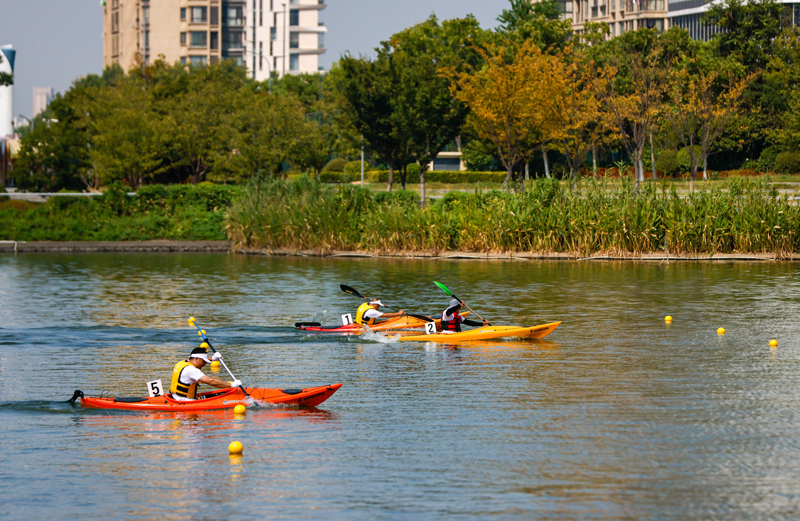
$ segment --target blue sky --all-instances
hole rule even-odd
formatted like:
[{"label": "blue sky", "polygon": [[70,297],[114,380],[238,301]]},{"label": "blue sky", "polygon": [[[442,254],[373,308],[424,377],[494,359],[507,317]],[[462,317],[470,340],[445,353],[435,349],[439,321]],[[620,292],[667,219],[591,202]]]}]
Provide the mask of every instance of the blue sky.
[{"label": "blue sky", "polygon": [[[32,115],[32,88],[52,86],[59,92],[65,91],[75,79],[90,73],[102,72],[102,8],[97,0],[0,0],[0,46],[11,42],[17,50],[15,73],[15,114]],[[433,12],[441,19],[460,17],[470,13],[475,15],[483,27],[496,27],[496,16],[509,4],[506,0],[326,0],[327,8],[320,13],[320,20],[325,23],[329,31],[326,37],[327,52],[321,56],[320,62],[326,69],[345,52],[370,55],[381,40],[404,28],[424,20]]]}]

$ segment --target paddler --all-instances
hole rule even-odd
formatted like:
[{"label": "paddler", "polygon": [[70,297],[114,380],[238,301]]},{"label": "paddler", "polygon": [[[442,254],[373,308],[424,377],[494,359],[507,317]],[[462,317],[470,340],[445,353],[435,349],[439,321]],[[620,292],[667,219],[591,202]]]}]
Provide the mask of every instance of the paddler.
[{"label": "paddler", "polygon": [[364,325],[371,325],[375,324],[377,319],[385,319],[399,317],[405,315],[405,311],[401,310],[393,313],[383,313],[378,311],[379,307],[383,306],[382,302],[376,298],[372,298],[370,302],[361,304],[357,310],[355,321],[357,324]]},{"label": "paddler", "polygon": [[444,332],[461,332],[461,323],[470,326],[486,326],[490,323],[484,319],[482,323],[481,322],[469,320],[459,314],[460,309],[463,302],[453,297],[450,301],[447,309],[443,311],[441,318],[441,330]]},{"label": "paddler", "polygon": [[222,389],[233,388],[241,386],[241,381],[235,380],[231,383],[205,375],[201,370],[204,366],[212,360],[221,360],[222,356],[220,352],[216,352],[209,361],[207,348],[202,346],[192,350],[188,359],[177,363],[173,370],[170,391],[174,399],[180,401],[188,401],[196,399],[198,382]]}]

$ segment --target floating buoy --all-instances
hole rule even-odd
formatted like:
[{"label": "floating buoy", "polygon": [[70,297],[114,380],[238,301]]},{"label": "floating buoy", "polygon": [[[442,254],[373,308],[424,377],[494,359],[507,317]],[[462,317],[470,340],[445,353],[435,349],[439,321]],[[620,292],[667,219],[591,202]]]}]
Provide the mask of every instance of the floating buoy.
[{"label": "floating buoy", "polygon": [[243,450],[243,446],[241,442],[237,441],[235,441],[230,443],[228,448],[231,455],[238,455],[242,454]]},{"label": "floating buoy", "polygon": [[724,328],[721,327],[717,329],[717,334],[720,335],[724,335],[726,332],[725,328]]},{"label": "floating buoy", "polygon": [[195,317],[189,317],[188,322],[190,326],[193,326],[195,321]]},{"label": "floating buoy", "polygon": [[209,346],[208,343],[204,342],[203,341],[200,345],[201,348],[206,348],[207,350]]},{"label": "floating buoy", "polygon": [[671,323],[673,319],[671,318],[673,317],[668,315],[664,317],[665,323]]},{"label": "floating buoy", "polygon": [[218,361],[212,361],[210,364],[210,369],[215,372],[219,371],[220,367],[220,362]]},{"label": "floating buoy", "polygon": [[776,339],[772,339],[771,341],[770,339],[769,346],[772,348],[777,348],[778,346],[778,342]]},{"label": "floating buoy", "polygon": [[246,414],[246,408],[243,404],[239,404],[234,407],[234,413],[238,415],[242,415]]},{"label": "floating buoy", "polygon": [[198,336],[202,336],[201,337],[205,335],[206,333],[206,331],[205,330],[201,330],[199,331],[198,332]]}]

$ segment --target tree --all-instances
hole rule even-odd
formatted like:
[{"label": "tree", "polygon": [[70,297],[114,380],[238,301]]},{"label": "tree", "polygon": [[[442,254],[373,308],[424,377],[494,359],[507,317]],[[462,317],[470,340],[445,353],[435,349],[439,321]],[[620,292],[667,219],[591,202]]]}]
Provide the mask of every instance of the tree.
[{"label": "tree", "polygon": [[697,65],[697,60],[692,60],[685,66],[674,70],[671,75],[671,84],[668,93],[670,103],[664,113],[666,119],[669,123],[674,135],[679,138],[689,157],[691,171],[690,192],[694,190],[694,182],[699,165],[706,159],[713,143],[729,126],[736,114],[746,87],[756,78],[754,72],[739,80],[732,71],[724,73],[699,67],[692,71]]},{"label": "tree", "polygon": [[637,192],[640,181],[644,181],[643,164],[643,154],[648,135],[648,130],[655,126],[666,84],[667,64],[671,61],[664,56],[660,40],[655,29],[639,29],[625,34],[613,40],[614,52],[606,65],[600,68],[598,80],[594,85],[595,90],[618,133],[621,143],[633,161]]},{"label": "tree", "polygon": [[551,138],[559,147],[566,158],[574,186],[576,186],[580,166],[608,126],[606,115],[602,110],[595,89],[603,90],[604,78],[594,78],[594,63],[584,61],[569,47],[554,63],[554,72],[548,79],[548,87],[552,94],[544,99],[550,104],[548,112],[552,125]]},{"label": "tree", "polygon": [[420,165],[420,188],[421,204],[425,204],[425,172],[433,159],[458,136],[465,121],[468,110],[451,92],[448,75],[475,69],[480,62],[481,57],[476,48],[484,40],[484,34],[475,18],[471,16],[465,18],[446,21],[440,25],[433,14],[428,20],[392,36],[389,41],[383,42],[377,58],[390,61],[397,72],[399,90],[394,102],[404,127],[407,131],[409,155]]},{"label": "tree", "polygon": [[532,40],[539,49],[555,52],[564,48],[568,41],[572,31],[570,21],[562,18],[560,4],[557,0],[545,0],[534,2],[527,0],[510,0],[510,9],[504,9],[497,19],[501,23],[496,32],[502,42],[514,41],[518,45]]},{"label": "tree", "polygon": [[[535,147],[547,134],[546,126],[550,120],[549,98],[558,95],[553,88],[557,69],[557,59],[543,54],[533,41],[527,41],[515,52],[505,47],[493,47],[488,50],[479,50],[486,65],[475,73],[451,71],[453,95],[469,108],[468,125],[480,138],[491,141],[496,148],[499,157],[506,169],[506,183],[512,183],[514,169],[521,161],[531,155]],[[509,52],[514,53],[509,60]]]},{"label": "tree", "polygon": [[379,159],[389,165],[389,176],[387,189],[391,191],[394,179],[394,172],[401,158],[405,157],[409,139],[408,122],[404,119],[398,103],[401,87],[401,80],[399,72],[393,61],[393,54],[384,52],[375,61],[363,57],[358,59],[348,55],[343,56],[338,64],[343,73],[339,85],[340,91],[355,116],[354,120],[356,129],[366,140]]},{"label": "tree", "polygon": [[[4,86],[13,85],[13,74],[8,73],[4,72],[0,72],[0,87]],[[2,52],[0,52],[0,63],[2,63],[4,59]]]}]

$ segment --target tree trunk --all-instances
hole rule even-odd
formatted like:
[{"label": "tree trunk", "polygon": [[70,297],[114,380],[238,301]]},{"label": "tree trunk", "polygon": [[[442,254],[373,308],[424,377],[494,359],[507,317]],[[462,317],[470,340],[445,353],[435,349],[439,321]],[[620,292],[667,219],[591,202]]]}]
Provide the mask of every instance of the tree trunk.
[{"label": "tree trunk", "polygon": [[525,181],[529,181],[530,179],[530,174],[529,167],[530,163],[526,161],[525,166]]},{"label": "tree trunk", "polygon": [[541,145],[543,156],[545,172],[545,174],[548,179],[551,178],[548,159],[547,153],[546,149],[544,145]]},{"label": "tree trunk", "polygon": [[507,175],[503,183],[507,186],[506,187],[511,183],[513,179],[512,175],[513,171],[513,165],[511,166],[507,166]]},{"label": "tree trunk", "polygon": [[426,203],[425,190],[425,169],[427,168],[427,164],[423,168],[421,164],[420,173],[420,197],[421,195],[420,203],[420,207],[424,207]]},{"label": "tree trunk", "polygon": [[703,160],[703,178],[704,180],[708,180],[707,169],[707,157],[704,157]]},{"label": "tree trunk", "polygon": [[571,167],[570,169],[573,182],[572,186],[573,190],[577,190],[577,185],[578,175],[575,168]]},{"label": "tree trunk", "polygon": [[401,179],[402,189],[405,190],[406,188],[407,164],[402,167],[401,174]]},{"label": "tree trunk", "polygon": [[696,166],[693,166],[692,168],[690,182],[690,193],[693,193],[694,189],[694,182],[696,174],[696,170],[697,170]]},{"label": "tree trunk", "polygon": [[388,182],[387,191],[391,191],[392,190],[394,174],[394,162],[390,160],[389,167],[389,175]]},{"label": "tree trunk", "polygon": [[656,162],[654,150],[652,132],[650,134],[651,162],[652,164],[652,178],[654,181],[657,180],[656,166]]},{"label": "tree trunk", "polygon": [[644,179],[643,162],[643,155],[644,154],[640,155],[638,163],[639,167],[639,171],[640,179],[641,182],[644,182],[645,178]]},{"label": "tree trunk", "polygon": [[596,150],[596,145],[593,141],[592,145],[592,149],[593,171],[593,177],[596,181],[597,179],[597,171]]}]

